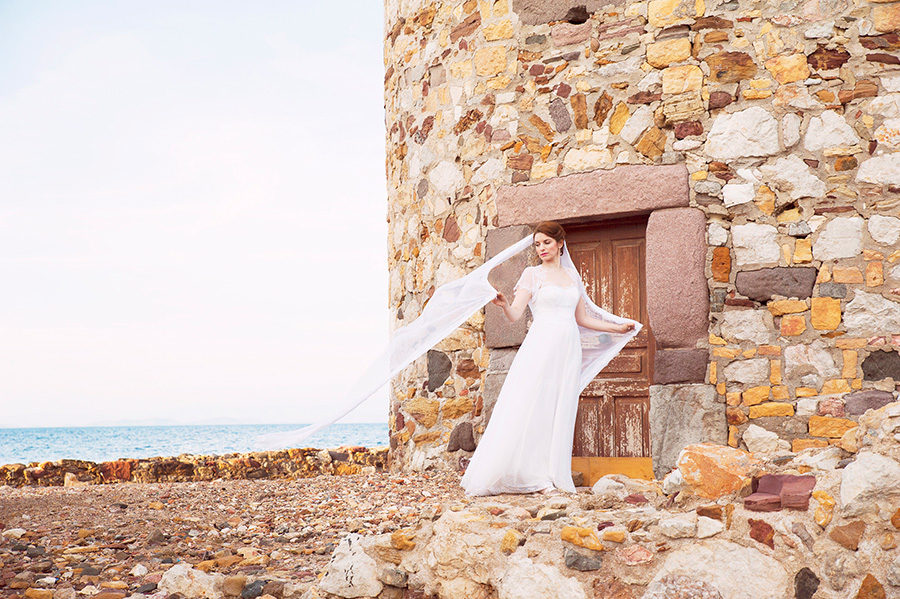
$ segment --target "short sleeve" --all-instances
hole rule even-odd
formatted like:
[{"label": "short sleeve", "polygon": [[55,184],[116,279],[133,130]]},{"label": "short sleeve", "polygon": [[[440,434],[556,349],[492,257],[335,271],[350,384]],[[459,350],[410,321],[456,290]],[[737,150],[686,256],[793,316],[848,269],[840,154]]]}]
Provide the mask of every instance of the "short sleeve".
[{"label": "short sleeve", "polygon": [[524,269],[514,287],[514,292],[518,292],[519,289],[523,289],[533,294],[535,285],[534,269],[529,266]]}]

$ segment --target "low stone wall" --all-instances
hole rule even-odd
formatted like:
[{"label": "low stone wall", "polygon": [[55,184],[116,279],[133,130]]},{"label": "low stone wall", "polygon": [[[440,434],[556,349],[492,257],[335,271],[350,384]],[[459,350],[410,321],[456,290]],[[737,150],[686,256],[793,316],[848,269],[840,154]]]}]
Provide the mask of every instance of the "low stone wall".
[{"label": "low stone wall", "polygon": [[302,599],[373,597],[381,599],[588,599],[662,599],[666,598],[753,599],[765,598],[870,599],[900,596],[900,401],[865,412],[843,446],[809,447],[795,453],[776,444],[759,453],[708,443],[688,445],[677,458],[677,468],[662,481],[639,481],[615,474],[602,477],[588,493],[548,496],[533,494],[479,497],[466,504],[460,502],[405,529],[379,535],[347,534],[337,546],[323,576],[303,594]]},{"label": "low stone wall", "polygon": [[208,481],[219,479],[249,479],[304,478],[323,474],[338,475],[385,471],[388,466],[388,447],[368,448],[357,445],[332,449],[309,448],[217,455],[194,455],[186,454],[175,457],[155,457],[139,459],[126,459],[97,463],[89,461],[67,459],[26,464],[11,464],[0,466],[0,485],[20,486],[72,486],[80,484],[98,484],[120,482],[175,482]]}]

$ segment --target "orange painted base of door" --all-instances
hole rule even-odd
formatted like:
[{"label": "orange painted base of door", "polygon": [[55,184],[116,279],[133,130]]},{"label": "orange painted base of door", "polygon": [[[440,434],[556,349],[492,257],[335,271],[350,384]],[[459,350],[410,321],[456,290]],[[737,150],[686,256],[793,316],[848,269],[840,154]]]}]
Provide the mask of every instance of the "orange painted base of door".
[{"label": "orange painted base of door", "polygon": [[653,480],[652,458],[648,457],[572,457],[572,472],[581,472],[584,478],[583,486],[591,486],[604,475],[611,474],[622,474],[635,479]]}]

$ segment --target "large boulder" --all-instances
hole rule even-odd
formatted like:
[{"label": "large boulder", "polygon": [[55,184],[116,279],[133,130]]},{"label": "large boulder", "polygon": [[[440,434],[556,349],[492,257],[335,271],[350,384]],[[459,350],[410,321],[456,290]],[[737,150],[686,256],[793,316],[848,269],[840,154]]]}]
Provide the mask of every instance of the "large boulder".
[{"label": "large boulder", "polygon": [[761,462],[745,451],[726,446],[707,443],[686,446],[679,456],[677,466],[687,487],[693,494],[710,499],[717,499],[723,496],[738,492],[741,488],[750,483],[752,476],[761,466]]}]

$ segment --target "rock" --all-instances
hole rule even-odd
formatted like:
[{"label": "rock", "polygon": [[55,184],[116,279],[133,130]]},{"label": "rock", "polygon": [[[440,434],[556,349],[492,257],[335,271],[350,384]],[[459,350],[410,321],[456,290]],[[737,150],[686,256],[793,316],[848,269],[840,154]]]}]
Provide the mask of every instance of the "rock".
[{"label": "rock", "polygon": [[837,217],[831,220],[819,234],[813,245],[813,257],[817,260],[829,260],[843,258],[851,258],[856,256],[861,252],[863,219],[857,215],[849,217]]},{"label": "rock", "polygon": [[592,529],[573,526],[564,526],[559,533],[562,540],[577,546],[596,551],[603,551],[604,547]]},{"label": "rock", "polygon": [[591,489],[593,494],[598,496],[606,503],[610,503],[623,500],[628,493],[624,484],[607,475],[600,478],[595,482]]},{"label": "rock", "polygon": [[869,573],[864,578],[856,595],[856,599],[886,599],[887,597],[885,590],[879,581]]},{"label": "rock", "polygon": [[858,549],[859,543],[862,537],[866,527],[865,523],[860,520],[858,520],[842,526],[836,526],[831,529],[829,536],[832,540],[846,548],[855,551]]},{"label": "rock", "polygon": [[367,597],[376,596],[382,591],[383,585],[377,578],[376,561],[364,551],[360,543],[361,535],[354,533],[349,533],[343,537],[331,557],[324,575],[321,579],[319,585],[322,590],[346,598]]},{"label": "rock", "polygon": [[727,340],[747,341],[757,344],[766,344],[770,343],[774,328],[772,316],[767,310],[740,309],[723,312],[720,329],[721,333]]},{"label": "rock", "polygon": [[793,55],[776,56],[765,61],[765,67],[781,85],[805,79],[810,76],[810,72],[806,55],[802,53],[791,54]]},{"label": "rock", "polygon": [[208,574],[199,570],[192,568],[190,564],[181,563],[173,566],[164,573],[157,586],[159,590],[167,594],[179,593],[187,597],[193,597],[209,599],[218,599],[223,591],[224,576],[220,574]]},{"label": "rock", "polygon": [[223,582],[223,591],[226,595],[235,597],[240,596],[246,582],[246,576],[242,575],[235,575],[231,576],[227,576]]},{"label": "rock", "polygon": [[703,384],[683,384],[657,385],[650,385],[650,435],[652,447],[653,467],[657,477],[662,477],[675,465],[682,450],[690,444],[705,441],[723,444],[727,442],[727,430],[723,415],[724,406],[716,401],[715,386]]},{"label": "rock", "polygon": [[634,113],[630,115],[619,133],[620,137],[630,144],[634,145],[642,133],[647,129],[653,125],[653,111],[647,106],[640,106]]},{"label": "rock", "polygon": [[774,295],[803,299],[811,296],[817,273],[816,268],[804,267],[775,267],[737,272],[735,279],[735,284],[738,292],[747,297],[756,301],[768,301]]},{"label": "rock", "polygon": [[713,536],[721,532],[725,529],[725,523],[719,520],[699,515],[698,514],[696,536],[701,539],[708,538]]},{"label": "rock", "polygon": [[476,447],[473,429],[471,422],[461,422],[455,426],[449,437],[448,442],[447,451],[450,452],[461,449],[464,451],[474,451]]},{"label": "rock", "polygon": [[795,599],[812,599],[820,584],[819,578],[807,567],[803,567],[796,573],[794,581]]},{"label": "rock", "polygon": [[256,580],[246,585],[242,590],[240,594],[241,599],[255,599],[263,594],[263,589],[267,582],[264,580]]},{"label": "rock", "polygon": [[735,260],[738,266],[759,264],[763,265],[770,264],[777,264],[780,258],[780,247],[777,242],[777,230],[773,225],[754,223],[745,224],[732,226],[732,241]]},{"label": "rock", "polygon": [[[722,83],[735,83],[753,77],[758,69],[756,64],[752,57],[742,52],[719,52],[702,59],[708,64],[710,71],[710,78],[713,82]],[[730,102],[731,96],[727,93]],[[726,92],[713,92],[721,94]],[[711,108],[722,106],[711,106]],[[710,100],[712,104],[712,94]]]},{"label": "rock", "polygon": [[868,293],[857,289],[854,293],[854,298],[844,307],[843,321],[848,333],[854,336],[891,335],[900,330],[900,303],[889,300],[877,293]]},{"label": "rock", "polygon": [[856,459],[842,470],[840,493],[842,512],[845,516],[856,516],[878,509],[880,504],[890,505],[891,500],[895,502],[900,494],[900,463],[886,456],[870,452],[858,453]]},{"label": "rock", "polygon": [[709,132],[705,148],[708,155],[715,159],[726,160],[751,156],[769,156],[780,152],[778,137],[778,123],[763,107],[751,107],[731,114],[719,114],[715,119]]},{"label": "rock", "polygon": [[874,156],[862,162],[857,170],[856,181],[885,185],[900,185],[900,152]]},{"label": "rock", "polygon": [[664,68],[673,63],[683,61],[689,58],[691,54],[691,45],[689,37],[679,37],[648,44],[646,48],[646,58],[648,63],[654,67],[659,68]]},{"label": "rock", "polygon": [[500,549],[504,554],[509,555],[513,553],[518,547],[525,542],[526,538],[524,534],[515,529],[509,529],[505,534],[501,540]]},{"label": "rock", "polygon": [[846,414],[852,416],[858,416],[870,409],[876,410],[894,401],[894,396],[891,392],[874,389],[868,389],[866,390],[853,392],[843,396]]},{"label": "rock", "polygon": [[819,116],[811,117],[804,138],[804,146],[806,150],[814,152],[837,146],[854,146],[860,142],[859,138],[843,117],[833,110],[826,110]]},{"label": "rock", "polygon": [[687,576],[675,574],[670,574],[649,585],[642,599],[670,599],[674,598],[697,599],[724,599],[716,586],[704,580],[694,579]]},{"label": "rock", "polygon": [[781,125],[782,139],[786,148],[789,148],[795,145],[800,139],[800,126],[802,123],[802,119],[797,115],[793,113],[787,113],[782,119]]},{"label": "rock", "polygon": [[565,22],[554,24],[550,32],[553,44],[557,47],[561,47],[580,43],[585,41],[591,36],[591,22],[586,22],[579,24],[573,24]]},{"label": "rock", "polygon": [[497,588],[498,599],[533,599],[537,597],[549,599],[586,599],[585,591],[576,579],[565,576],[556,568],[540,563],[536,563],[526,557],[517,553],[510,556]]},{"label": "rock", "polygon": [[27,533],[26,529],[18,528],[11,528],[3,531],[2,536],[5,538],[19,539]]},{"label": "rock", "polygon": [[723,200],[726,207],[731,207],[753,201],[755,195],[754,190],[754,185],[751,183],[737,184],[739,183],[730,183],[725,185],[722,189]]},{"label": "rock", "polygon": [[742,434],[742,439],[751,453],[758,455],[767,455],[774,454],[780,451],[789,451],[790,447],[789,442],[781,440],[777,434],[752,423]]},{"label": "rock", "polygon": [[[718,590],[723,598],[732,599],[790,598],[792,582],[784,568],[777,560],[762,553],[755,549],[720,539],[711,539],[687,544],[682,548],[672,551],[647,588],[647,592],[657,592],[660,580],[670,575],[682,575],[694,580],[704,581]],[[664,594],[659,597],[678,597]]]},{"label": "rock", "polygon": [[761,520],[750,518],[748,522],[750,526],[750,537],[757,541],[774,549],[774,530],[772,526],[763,520]]},{"label": "rock", "polygon": [[658,524],[660,532],[664,535],[671,538],[691,538],[695,536],[697,531],[697,516],[695,512],[688,513],[663,519]]},{"label": "rock", "polygon": [[840,438],[848,431],[856,427],[857,423],[852,420],[841,418],[814,415],[809,418],[809,434],[817,437]]},{"label": "rock", "polygon": [[793,154],[778,159],[773,163],[760,166],[760,172],[779,190],[789,194],[790,199],[795,200],[806,197],[812,197],[817,198],[823,196],[827,190],[825,182],[816,177],[805,162],[798,156]]},{"label": "rock", "polygon": [[585,555],[567,546],[564,550],[564,558],[566,567],[581,571],[592,571],[599,570],[602,565],[602,558],[598,555]]},{"label": "rock", "polygon": [[840,377],[840,372],[836,365],[831,351],[821,339],[817,339],[808,344],[799,344],[784,348],[784,377],[791,379],[798,379],[806,375],[814,375],[820,381]]},{"label": "rock", "polygon": [[703,443],[687,446],[679,456],[677,465],[689,489],[696,495],[710,499],[715,499],[738,491],[750,481],[751,472],[761,464],[751,455],[743,451],[725,446]]},{"label": "rock", "polygon": [[900,218],[879,215],[875,214],[870,216],[867,222],[867,227],[870,234],[877,243],[885,245],[895,245],[900,238]]}]

